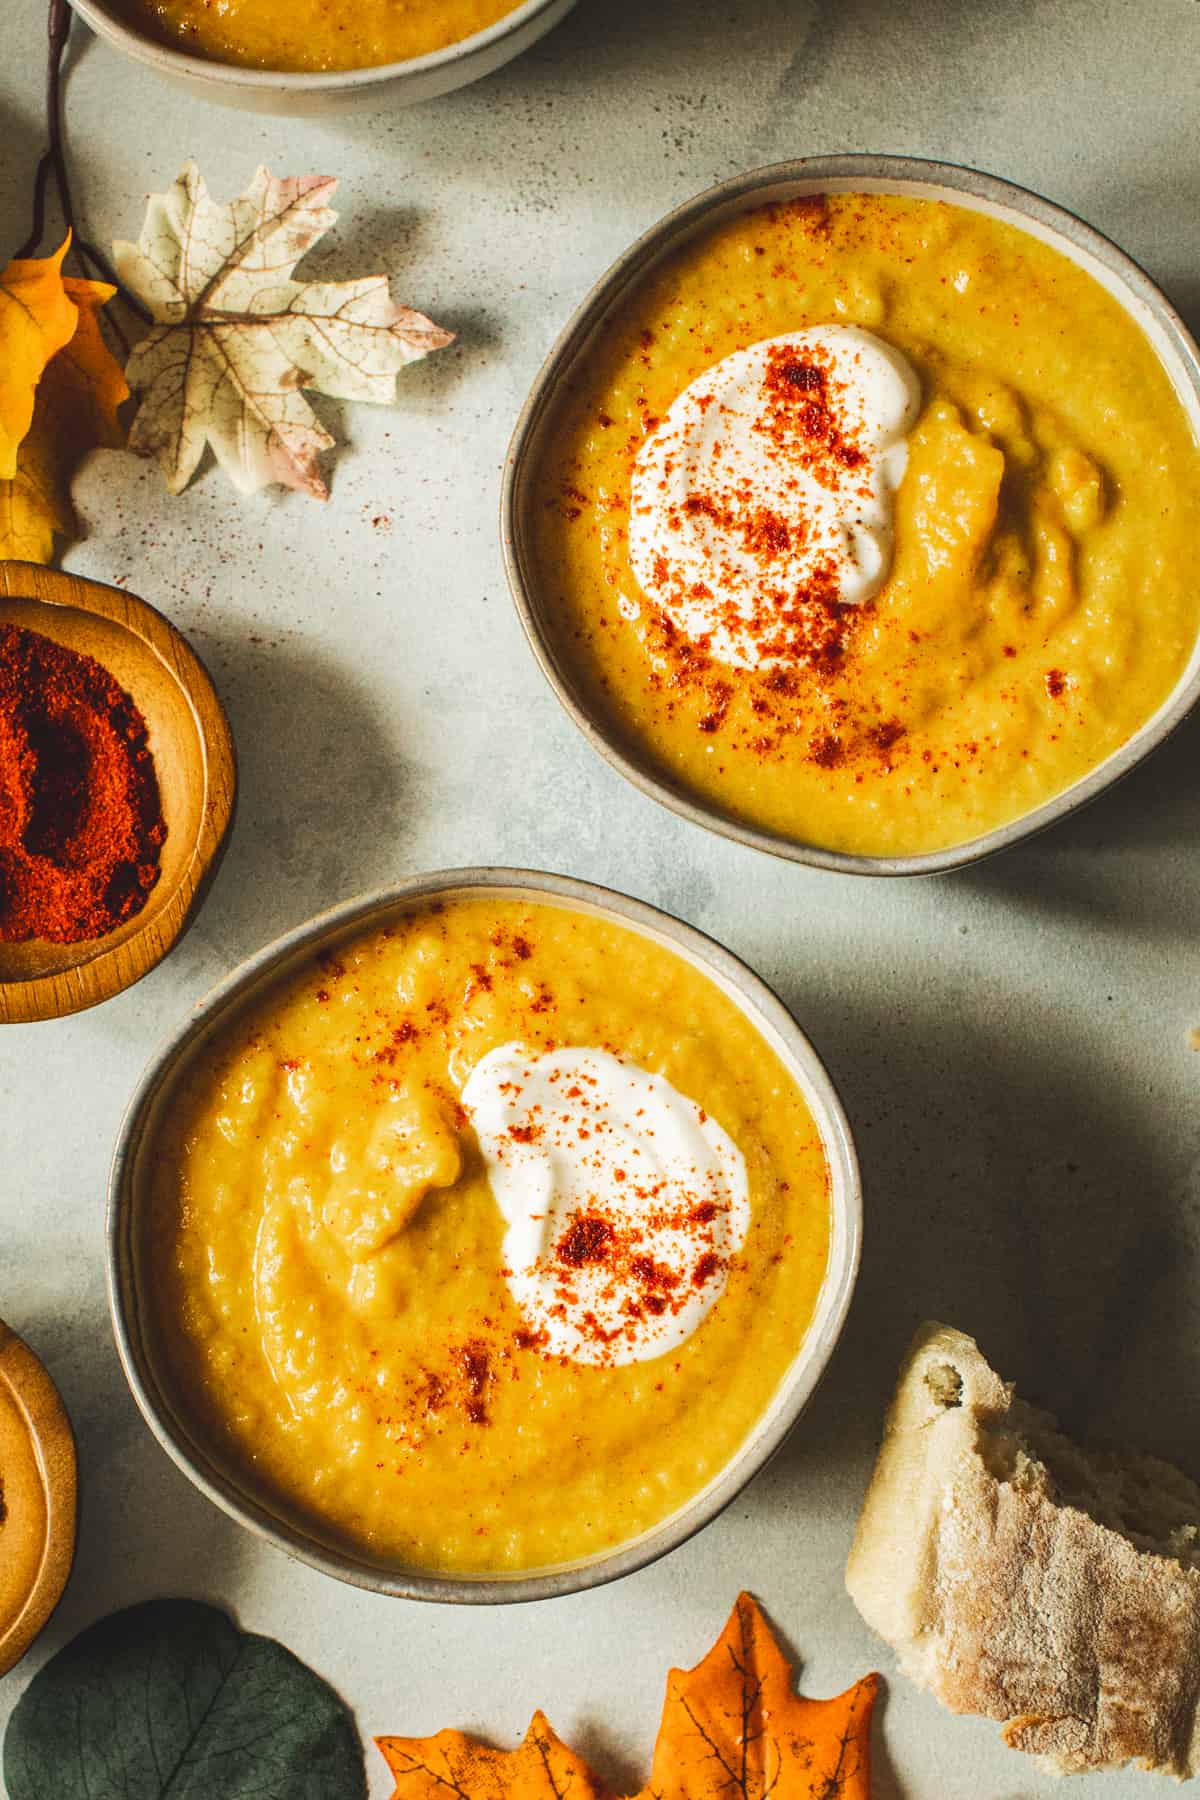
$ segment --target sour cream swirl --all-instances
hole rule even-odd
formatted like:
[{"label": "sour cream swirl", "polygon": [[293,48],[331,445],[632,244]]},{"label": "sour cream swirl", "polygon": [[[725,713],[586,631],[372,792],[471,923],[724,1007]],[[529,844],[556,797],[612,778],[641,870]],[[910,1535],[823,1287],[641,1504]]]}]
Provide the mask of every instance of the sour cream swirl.
[{"label": "sour cream swirl", "polygon": [[636,455],[631,486],[629,557],[639,586],[684,634],[720,661],[748,669],[803,662],[813,641],[813,608],[862,604],[879,592],[891,569],[894,534],[894,498],[907,462],[907,435],[920,405],[920,384],[909,362],[895,347],[857,326],[825,325],[761,341],[721,359],[684,389]]},{"label": "sour cream swirl", "polygon": [[675,1349],[694,1333],[724,1291],[730,1259],[744,1243],[751,1215],[743,1154],[716,1121],[665,1079],[598,1048],[568,1048],[536,1055],[511,1042],[484,1056],[469,1075],[462,1098],[482,1148],[493,1192],[507,1224],[503,1250],[507,1283],[535,1342],[545,1353],[596,1366],[645,1361]]}]

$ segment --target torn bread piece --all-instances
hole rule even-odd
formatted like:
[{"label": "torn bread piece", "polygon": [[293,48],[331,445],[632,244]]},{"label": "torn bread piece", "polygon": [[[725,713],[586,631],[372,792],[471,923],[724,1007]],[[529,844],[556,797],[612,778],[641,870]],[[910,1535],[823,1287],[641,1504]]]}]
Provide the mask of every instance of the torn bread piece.
[{"label": "torn bread piece", "polygon": [[1004,1740],[1062,1774],[1137,1764],[1186,1779],[1200,1767],[1200,1488],[1178,1471],[1151,1456],[1082,1451],[1062,1435],[1054,1418],[1023,1403],[989,1366],[972,1339],[948,1327],[927,1323],[917,1334],[901,1372],[846,1571],[847,1589],[863,1617],[896,1651],[904,1671],[954,1712],[981,1714],[1002,1721]]}]

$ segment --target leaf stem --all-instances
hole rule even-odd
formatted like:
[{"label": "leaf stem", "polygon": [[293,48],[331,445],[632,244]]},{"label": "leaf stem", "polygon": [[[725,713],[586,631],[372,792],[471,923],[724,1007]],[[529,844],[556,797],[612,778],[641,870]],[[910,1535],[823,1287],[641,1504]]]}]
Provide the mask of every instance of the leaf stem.
[{"label": "leaf stem", "polygon": [[65,226],[72,235],[72,248],[86,274],[95,275],[114,286],[125,305],[145,322],[151,322],[151,314],[123,285],[107,258],[76,227],[63,130],[62,67],[73,18],[68,0],[49,0],[47,21],[48,45],[46,104],[48,147],[39,161],[35,177],[32,227],[30,236],[16,253],[18,260],[35,255],[45,234],[47,192],[52,175]]}]

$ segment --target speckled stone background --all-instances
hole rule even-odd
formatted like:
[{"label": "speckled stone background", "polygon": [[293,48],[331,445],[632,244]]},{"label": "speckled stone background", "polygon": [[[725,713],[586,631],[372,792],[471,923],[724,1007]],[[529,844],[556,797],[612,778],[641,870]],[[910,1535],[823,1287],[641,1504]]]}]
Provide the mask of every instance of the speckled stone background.
[{"label": "speckled stone background", "polygon": [[[76,1422],[82,1463],[82,1536],[72,1585],[37,1653],[0,1684],[0,1723],[42,1657],[99,1614],[140,1597],[183,1592],[224,1602],[250,1627],[279,1635],[342,1688],[366,1735],[460,1723],[512,1742],[537,1704],[626,1791],[643,1780],[667,1665],[697,1660],[743,1584],[765,1599],[815,1693],[837,1691],[870,1665],[893,1669],[842,1593],[842,1567],[892,1374],[912,1326],[931,1312],[975,1332],[998,1363],[1081,1432],[1125,1437],[1200,1471],[1200,1060],[1188,1040],[1199,1021],[1196,722],[1122,788],[1062,829],[973,872],[913,884],[852,882],[764,859],[675,820],[603,767],[561,713],[528,654],[505,589],[495,527],[500,464],[516,409],[560,322],[609,260],[661,213],[718,177],[789,155],[867,148],[962,160],[1042,190],[1117,238],[1200,326],[1200,3],[1166,0],[585,0],[558,32],[495,78],[417,109],[304,123],[221,112],[165,89],[77,29],[67,98],[80,205],[93,236],[136,236],[144,200],[193,152],[223,198],[257,165],[340,175],[342,221],[308,266],[333,278],[387,269],[396,294],[459,330],[458,346],[405,376],[395,410],[320,406],[345,441],[327,506],[291,496],[242,501],[212,471],[174,502],[152,466],[102,453],[76,486],[88,538],[69,552],[69,567],[134,589],[167,611],[205,658],[230,711],[241,757],[242,799],[234,843],[198,924],[178,952],[135,989],[89,1015],[0,1035],[0,1311],[47,1359]],[[126,1099],[157,1040],[236,961],[319,908],[413,870],[495,860],[585,875],[665,906],[724,940],[777,986],[825,1055],[856,1127],[867,1189],[863,1275],[846,1333],[815,1404],[775,1464],[720,1521],[667,1561],[610,1589],[535,1607],[466,1612],[385,1601],[335,1584],[261,1547],[196,1494],[150,1439],[125,1388],[110,1338],[101,1266],[106,1164]],[[956,1721],[891,1677],[878,1737],[879,1800],[1019,1800],[1053,1786],[979,1721]],[[23,238],[42,123],[43,0],[4,0],[0,37],[0,244]],[[1106,1779],[1109,1800],[1148,1791],[1144,1776]],[[389,1787],[372,1750],[373,1796]]]}]

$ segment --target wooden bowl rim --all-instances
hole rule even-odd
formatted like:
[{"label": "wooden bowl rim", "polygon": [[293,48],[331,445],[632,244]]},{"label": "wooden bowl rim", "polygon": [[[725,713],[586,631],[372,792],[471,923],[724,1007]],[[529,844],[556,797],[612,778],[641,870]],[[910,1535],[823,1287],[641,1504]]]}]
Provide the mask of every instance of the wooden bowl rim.
[{"label": "wooden bowl rim", "polygon": [[67,1016],[108,1000],[140,980],[168,954],[192,920],[205,888],[218,866],[235,809],[237,785],[236,755],[227,714],[204,664],[178,629],[154,605],[123,589],[34,563],[0,560],[0,600],[22,600],[94,614],[142,641],[178,685],[195,719],[205,762],[205,792],[195,842],[166,907],[118,944],[46,974],[22,979],[0,979],[0,1023],[25,1023]]},{"label": "wooden bowl rim", "polygon": [[0,1678],[19,1662],[50,1618],[64,1590],[74,1560],[77,1504],[77,1460],[72,1426],[58,1390],[43,1363],[25,1341],[0,1320],[0,1385],[7,1389],[25,1423],[41,1476],[47,1511],[45,1535],[37,1571],[23,1603],[6,1630],[0,1621]]}]

